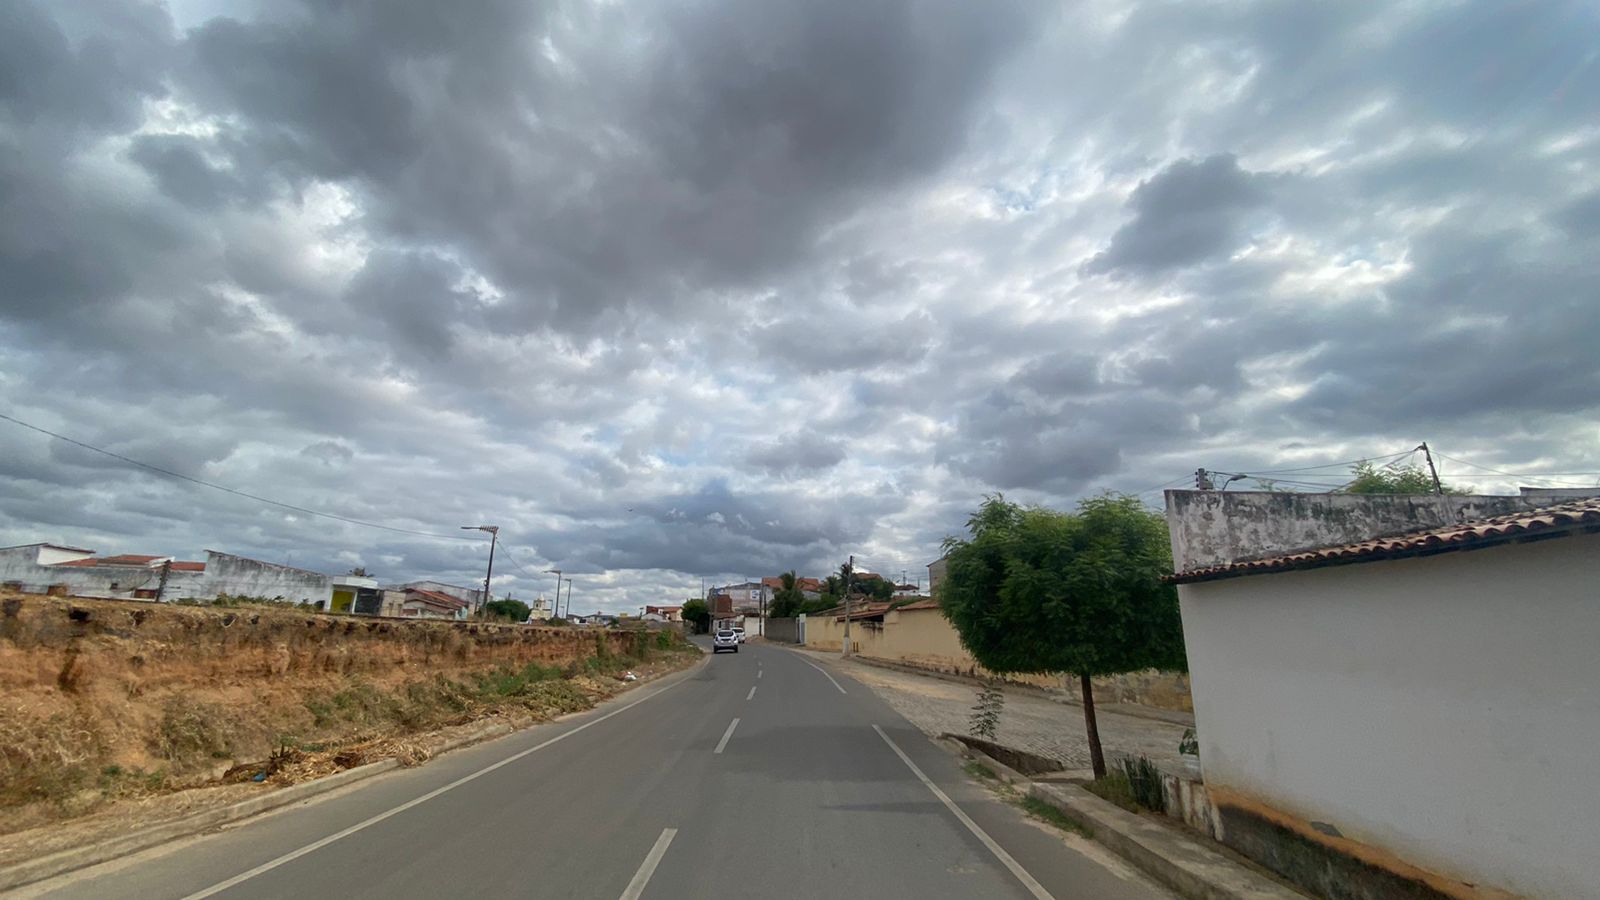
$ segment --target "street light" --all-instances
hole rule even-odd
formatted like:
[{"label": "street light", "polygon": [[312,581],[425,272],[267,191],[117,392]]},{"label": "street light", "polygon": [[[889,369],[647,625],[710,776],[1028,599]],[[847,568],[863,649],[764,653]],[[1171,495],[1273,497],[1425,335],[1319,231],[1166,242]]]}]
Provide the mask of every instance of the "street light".
[{"label": "street light", "polygon": [[560,594],[562,578],[560,569],[553,568],[544,571],[547,573],[557,574],[557,588],[554,605],[552,609],[551,618],[559,617],[560,612],[559,605]]},{"label": "street light", "polygon": [[[573,581],[571,578],[566,578],[567,594],[566,615],[570,617],[571,596]],[[559,598],[559,590],[558,592],[558,600]]]},{"label": "street light", "polygon": [[461,530],[477,530],[491,533],[491,550],[489,556],[484,585],[482,605],[480,607],[480,613],[490,598],[490,584],[494,555],[499,527],[491,525],[481,525],[477,526],[461,526]]}]

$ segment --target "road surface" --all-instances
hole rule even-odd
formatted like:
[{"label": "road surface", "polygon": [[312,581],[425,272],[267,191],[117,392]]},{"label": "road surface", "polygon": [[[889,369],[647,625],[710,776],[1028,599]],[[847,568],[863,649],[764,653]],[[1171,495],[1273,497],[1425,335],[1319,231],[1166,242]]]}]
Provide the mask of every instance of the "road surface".
[{"label": "road surface", "polygon": [[933,745],[865,687],[788,649],[748,643],[738,654],[721,653],[695,669],[628,692],[589,713],[524,731],[216,832],[25,888],[18,896],[58,898],[383,898],[829,898],[1086,898],[1124,900],[1168,897],[1092,844],[1035,824],[967,778],[952,755]]}]

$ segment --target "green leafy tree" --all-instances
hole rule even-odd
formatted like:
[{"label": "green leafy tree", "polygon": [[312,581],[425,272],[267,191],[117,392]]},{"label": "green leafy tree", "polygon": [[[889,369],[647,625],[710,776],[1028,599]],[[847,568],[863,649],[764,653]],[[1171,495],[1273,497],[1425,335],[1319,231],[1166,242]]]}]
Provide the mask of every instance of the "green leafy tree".
[{"label": "green leafy tree", "polygon": [[700,598],[695,598],[684,602],[682,609],[682,616],[685,622],[690,623],[695,634],[706,634],[710,628],[712,617],[709,606],[705,600]]},{"label": "green leafy tree", "polygon": [[[1343,492],[1357,494],[1433,494],[1435,490],[1431,474],[1422,466],[1408,465],[1378,467],[1370,462],[1361,462],[1353,468],[1354,480],[1343,488]],[[1448,494],[1466,493],[1464,489],[1443,485],[1444,492]]]},{"label": "green leafy tree", "polygon": [[792,570],[782,574],[780,578],[781,586],[775,593],[772,601],[768,608],[768,616],[782,618],[793,617],[799,613],[806,602],[804,594],[798,587],[796,573]]},{"label": "green leafy tree", "polygon": [[994,673],[1072,673],[1079,676],[1092,765],[1097,779],[1106,773],[1095,713],[1091,677],[1146,669],[1183,670],[1186,664],[1176,591],[1161,578],[1172,571],[1166,521],[1131,496],[1107,494],[1081,501],[1075,513],[1016,506],[997,495],[988,497],[968,522],[969,538],[946,540],[947,574],[938,591],[941,606],[978,662]]},{"label": "green leafy tree", "polygon": [[888,601],[892,599],[895,588],[894,584],[888,580],[876,575],[863,578],[858,576],[855,581],[854,586],[857,592],[867,595],[870,600],[881,602]]},{"label": "green leafy tree", "polygon": [[521,601],[507,598],[500,600],[494,600],[485,605],[484,611],[486,618],[523,622],[527,620],[531,612],[530,607]]}]

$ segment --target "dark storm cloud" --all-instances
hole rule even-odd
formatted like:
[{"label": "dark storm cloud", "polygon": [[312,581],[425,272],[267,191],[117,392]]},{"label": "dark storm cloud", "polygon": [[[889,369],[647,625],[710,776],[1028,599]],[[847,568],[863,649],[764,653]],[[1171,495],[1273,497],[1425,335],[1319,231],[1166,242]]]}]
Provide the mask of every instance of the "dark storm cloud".
[{"label": "dark storm cloud", "polygon": [[[494,314],[501,327],[525,328],[552,321],[568,327],[589,322],[603,310],[634,304],[660,310],[698,301],[699,289],[744,283],[795,264],[813,228],[852,204],[937,168],[964,144],[970,115],[991,70],[1028,32],[1022,4],[807,3],[778,10],[744,7],[638,8],[625,26],[609,10],[572,6],[571,18],[596,29],[635,28],[644,39],[619,45],[579,31],[550,4],[479,4],[468,14],[432,4],[293,7],[261,22],[211,21],[192,36],[189,94],[208,108],[244,117],[247,147],[299,176],[359,182],[375,223],[399,235],[449,246],[511,292]],[[537,51],[542,40],[556,58]]]},{"label": "dark storm cloud", "polygon": [[[266,3],[224,19],[190,3],[178,25],[155,3],[10,1],[0,6],[0,401],[7,412],[182,472],[344,515],[452,536],[467,522],[503,525],[496,590],[546,591],[550,564],[583,574],[582,607],[695,591],[699,574],[829,570],[845,557],[930,560],[986,490],[1059,505],[1102,487],[1142,489],[1193,471],[1346,458],[1429,442],[1499,467],[1592,468],[1600,389],[1595,241],[1600,234],[1600,92],[1594,79],[1600,19],[1592,4],[1141,4],[1110,20],[1099,5],[831,0],[779,7],[731,3]],[[321,520],[126,467],[0,422],[0,538],[87,541],[103,551],[201,553],[209,546],[336,572],[364,564],[388,577],[477,581],[488,550],[478,542],[400,535]]]},{"label": "dark storm cloud", "polygon": [[1110,245],[1085,266],[1089,273],[1125,272],[1139,274],[1159,272],[1197,263],[1232,250],[1241,242],[1247,214],[1267,201],[1268,194],[1260,175],[1243,171],[1232,154],[1221,154],[1201,160],[1178,160],[1138,186],[1127,204],[1134,217],[1113,235]]}]

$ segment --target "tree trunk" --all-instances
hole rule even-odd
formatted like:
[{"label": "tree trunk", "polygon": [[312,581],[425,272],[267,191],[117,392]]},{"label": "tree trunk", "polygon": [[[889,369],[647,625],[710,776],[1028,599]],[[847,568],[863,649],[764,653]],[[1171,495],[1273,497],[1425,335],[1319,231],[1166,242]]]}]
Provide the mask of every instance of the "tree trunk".
[{"label": "tree trunk", "polygon": [[1082,702],[1093,774],[1095,779],[1103,779],[1107,773],[1098,729],[1090,675],[1082,674],[1080,678]]}]

